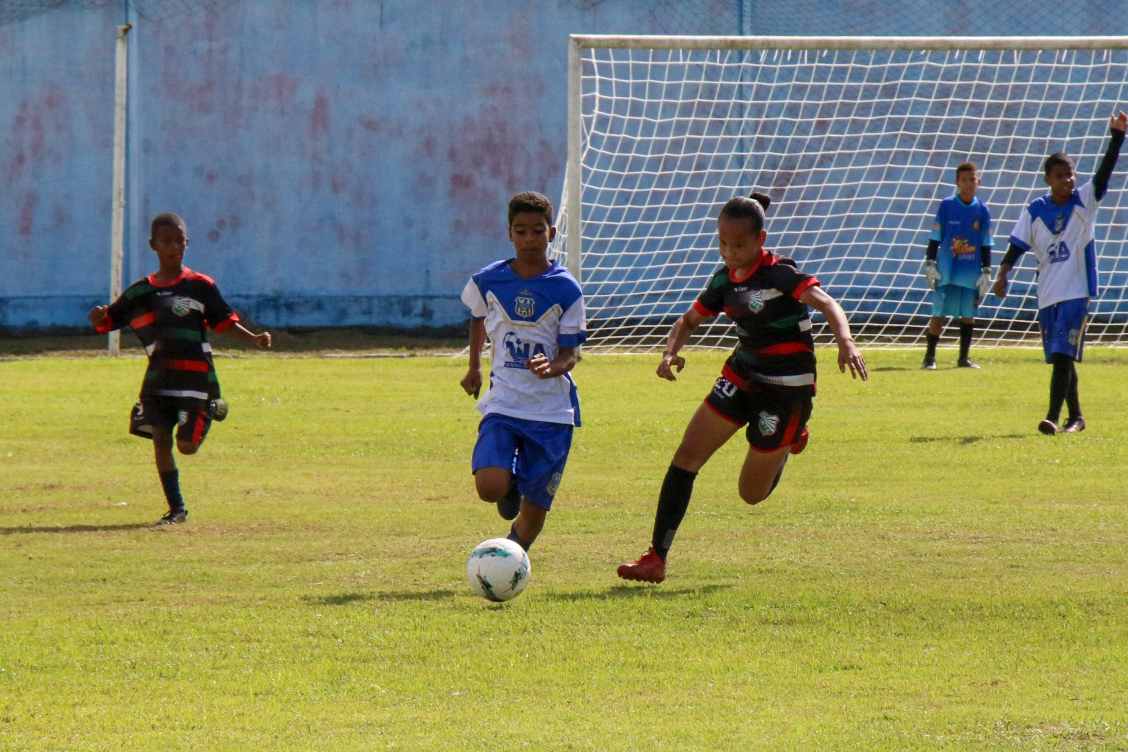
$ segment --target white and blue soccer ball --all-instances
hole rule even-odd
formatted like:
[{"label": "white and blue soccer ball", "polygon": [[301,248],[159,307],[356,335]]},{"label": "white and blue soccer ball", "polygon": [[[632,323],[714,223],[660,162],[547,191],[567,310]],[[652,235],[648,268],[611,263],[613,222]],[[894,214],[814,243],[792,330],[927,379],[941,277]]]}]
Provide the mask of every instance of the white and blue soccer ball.
[{"label": "white and blue soccer ball", "polygon": [[471,553],[467,565],[467,577],[472,590],[479,595],[493,602],[501,602],[511,600],[521,593],[528,583],[530,575],[531,567],[528,555],[519,544],[504,538],[493,538],[478,544]]}]

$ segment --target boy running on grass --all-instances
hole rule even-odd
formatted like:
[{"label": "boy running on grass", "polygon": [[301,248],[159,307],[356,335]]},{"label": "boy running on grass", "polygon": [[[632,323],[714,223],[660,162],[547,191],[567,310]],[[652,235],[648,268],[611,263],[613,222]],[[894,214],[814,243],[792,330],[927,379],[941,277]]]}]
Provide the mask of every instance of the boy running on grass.
[{"label": "boy running on grass", "polygon": [[175,431],[175,448],[187,456],[197,452],[213,421],[225,419],[228,405],[222,400],[206,332],[209,327],[218,334],[229,330],[241,339],[266,349],[272,345],[269,332],[254,333],[244,327],[210,278],[182,265],[189,238],[184,220],[174,213],[163,213],[152,219],[150,247],[156,252],[160,268],[154,273],[134,283],[110,306],[95,306],[87,316],[100,334],[128,327],[137,334],[149,358],[138,402],[132,410],[129,433],[152,440],[157,468],[169,510],[156,524],[184,523],[188,512],[180,489],[178,469],[173,451]]},{"label": "boy running on grass", "polygon": [[468,369],[460,384],[466,393],[477,398],[482,387],[481,356],[487,336],[492,344],[489,387],[476,406],[483,415],[471,461],[477,494],[484,501],[496,503],[500,516],[513,522],[507,537],[528,550],[541,531],[559,485],[570,449],[574,426],[580,426],[578,394],[570,373],[578,361],[578,347],[586,340],[583,296],[575,277],[548,257],[548,247],[555,234],[552,205],[546,197],[531,191],[512,196],[508,209],[509,234],[516,256],[490,264],[473,275],[460,297],[472,313]]}]

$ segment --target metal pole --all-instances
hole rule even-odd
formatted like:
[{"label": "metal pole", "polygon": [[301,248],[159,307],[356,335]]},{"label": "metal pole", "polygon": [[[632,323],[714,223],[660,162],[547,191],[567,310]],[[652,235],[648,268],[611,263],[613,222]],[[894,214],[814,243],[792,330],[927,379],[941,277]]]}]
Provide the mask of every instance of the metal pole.
[{"label": "metal pole", "polygon": [[[115,89],[113,155],[113,179],[111,203],[111,262],[110,301],[116,300],[122,293],[122,271],[124,254],[125,166],[128,52],[127,35],[132,26],[128,25],[118,26],[115,61]],[[120,353],[120,331],[116,330],[108,335],[108,354],[116,358]]]}]

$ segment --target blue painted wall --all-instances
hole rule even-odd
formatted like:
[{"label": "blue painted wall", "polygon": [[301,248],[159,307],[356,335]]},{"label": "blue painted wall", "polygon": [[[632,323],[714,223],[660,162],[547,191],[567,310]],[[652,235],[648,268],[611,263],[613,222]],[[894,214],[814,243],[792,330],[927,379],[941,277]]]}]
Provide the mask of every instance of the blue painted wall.
[{"label": "blue painted wall", "polygon": [[1028,33],[1109,34],[1128,26],[1128,18],[1107,1],[1080,2],[1066,18],[1053,2],[873,2],[722,0],[479,0],[421,3],[414,0],[257,1],[205,0],[193,11],[152,0],[131,3],[87,0],[0,17],[0,329],[83,326],[87,308],[108,298],[114,37],[119,23],[132,22],[126,283],[154,270],[147,220],[160,211],[176,211],[187,219],[191,240],[187,264],[216,278],[227,297],[249,318],[268,326],[449,326],[465,322],[458,295],[469,273],[506,252],[505,201],[517,190],[534,189],[559,197],[566,154],[566,57],[568,33],[826,34],[837,33],[962,34]]}]

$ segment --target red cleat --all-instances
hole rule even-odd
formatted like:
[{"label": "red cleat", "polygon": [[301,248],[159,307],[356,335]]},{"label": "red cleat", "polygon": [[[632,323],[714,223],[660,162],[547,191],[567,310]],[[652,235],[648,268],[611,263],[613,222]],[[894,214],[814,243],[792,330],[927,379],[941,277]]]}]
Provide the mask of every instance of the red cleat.
[{"label": "red cleat", "polygon": [[627,580],[655,583],[661,583],[666,577],[665,571],[666,567],[665,562],[651,547],[641,558],[634,562],[621,564],[617,569],[617,573],[620,578]]},{"label": "red cleat", "polygon": [[809,430],[805,427],[800,435],[795,442],[790,445],[790,454],[796,455],[802,452],[806,448],[809,438]]}]

